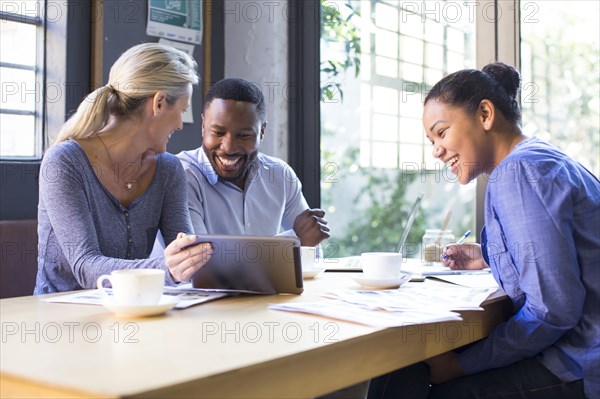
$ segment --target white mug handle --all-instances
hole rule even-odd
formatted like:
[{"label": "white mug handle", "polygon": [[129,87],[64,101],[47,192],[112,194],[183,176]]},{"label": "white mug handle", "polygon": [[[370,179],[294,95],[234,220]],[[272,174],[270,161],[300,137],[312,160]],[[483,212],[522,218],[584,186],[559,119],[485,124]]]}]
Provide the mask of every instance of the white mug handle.
[{"label": "white mug handle", "polygon": [[105,275],[101,275],[97,280],[97,288],[101,291],[102,291],[105,297],[107,297],[109,296],[104,287],[103,284],[104,281],[107,280],[112,284],[111,277],[110,275],[106,274]]}]

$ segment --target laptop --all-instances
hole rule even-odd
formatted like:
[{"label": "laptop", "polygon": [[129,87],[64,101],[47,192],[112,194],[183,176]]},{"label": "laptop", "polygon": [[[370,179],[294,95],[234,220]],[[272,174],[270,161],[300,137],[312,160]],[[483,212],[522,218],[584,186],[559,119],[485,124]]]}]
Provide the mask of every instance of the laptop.
[{"label": "laptop", "polygon": [[[490,269],[478,270],[453,270],[439,263],[435,263],[432,265],[427,265],[420,259],[408,259],[404,258],[401,267],[402,271],[407,272],[413,275],[425,277],[434,276],[472,274],[491,274]],[[361,256],[347,256],[349,257],[331,258],[319,259],[326,271],[331,272],[337,271],[348,272],[362,272],[362,267],[360,262]],[[396,251],[402,253],[405,242],[420,206],[424,193],[420,192],[415,202],[407,220],[403,233],[397,246]]]},{"label": "laptop", "polygon": [[303,292],[303,281],[300,257],[300,241],[294,237],[206,235],[198,235],[195,243],[210,242],[213,247],[213,253],[209,261],[195,273],[192,279],[193,288],[216,289],[220,291],[266,294],[276,294],[280,293],[299,294]]},{"label": "laptop", "polygon": [[[327,258],[320,260],[326,271],[339,271],[362,272],[362,268],[360,262],[360,256],[348,256],[350,257],[331,258]],[[405,242],[410,231],[419,209],[425,192],[419,192],[414,204],[409,215],[403,232],[396,248],[396,252],[402,253]]]}]

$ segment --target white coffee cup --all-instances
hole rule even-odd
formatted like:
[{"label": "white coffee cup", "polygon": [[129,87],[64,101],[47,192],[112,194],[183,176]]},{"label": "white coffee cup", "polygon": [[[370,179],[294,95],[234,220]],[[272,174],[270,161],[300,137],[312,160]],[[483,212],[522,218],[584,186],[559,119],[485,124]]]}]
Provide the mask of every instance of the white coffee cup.
[{"label": "white coffee cup", "polygon": [[313,269],[316,267],[317,257],[317,251],[316,247],[302,246],[300,249],[301,262],[303,270]]},{"label": "white coffee cup", "polygon": [[157,269],[124,269],[112,271],[110,275],[103,275],[98,278],[97,283],[97,287],[107,295],[103,283],[106,279],[112,284],[112,297],[115,304],[126,306],[151,305],[158,304],[162,295],[165,277],[165,271]]},{"label": "white coffee cup", "polygon": [[401,268],[402,264],[402,254],[395,252],[367,252],[361,254],[361,265],[365,278],[374,279],[396,279],[402,276]]}]

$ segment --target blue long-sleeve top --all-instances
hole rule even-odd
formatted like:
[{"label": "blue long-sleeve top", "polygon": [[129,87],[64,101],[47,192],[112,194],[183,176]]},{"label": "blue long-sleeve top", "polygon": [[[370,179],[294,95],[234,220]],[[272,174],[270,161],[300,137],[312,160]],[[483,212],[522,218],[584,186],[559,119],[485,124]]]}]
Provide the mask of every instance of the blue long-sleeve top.
[{"label": "blue long-sleeve top", "polygon": [[155,175],[148,189],[132,203],[125,207],[102,185],[85,153],[76,141],[70,140],[51,146],[45,154],[41,165],[39,181],[38,228],[38,272],[34,294],[41,294],[90,288],[95,288],[97,277],[117,269],[134,268],[153,268],[166,270],[166,284],[174,283],[162,257],[148,259],[158,230],[162,232],[167,245],[176,238],[178,232],[193,233],[187,205],[187,182],[180,162],[174,155],[166,153],[158,155]]},{"label": "blue long-sleeve top", "polygon": [[485,204],[485,226],[481,236],[483,253],[497,281],[512,301],[516,312],[509,320],[496,328],[491,335],[459,355],[459,362],[467,374],[504,366],[529,357],[537,356],[543,365],[564,381],[584,380],[584,389],[587,397],[600,397],[600,182],[592,173],[554,147],[535,138],[530,138],[520,143],[489,175]]}]

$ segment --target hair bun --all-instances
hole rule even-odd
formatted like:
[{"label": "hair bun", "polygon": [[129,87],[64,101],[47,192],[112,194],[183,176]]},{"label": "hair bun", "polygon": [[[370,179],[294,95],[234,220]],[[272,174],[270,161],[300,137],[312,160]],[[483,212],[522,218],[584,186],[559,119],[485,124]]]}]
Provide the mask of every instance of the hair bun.
[{"label": "hair bun", "polygon": [[499,62],[495,62],[485,66],[482,70],[489,75],[500,84],[511,98],[516,98],[520,84],[520,76],[518,71],[512,66]]}]

